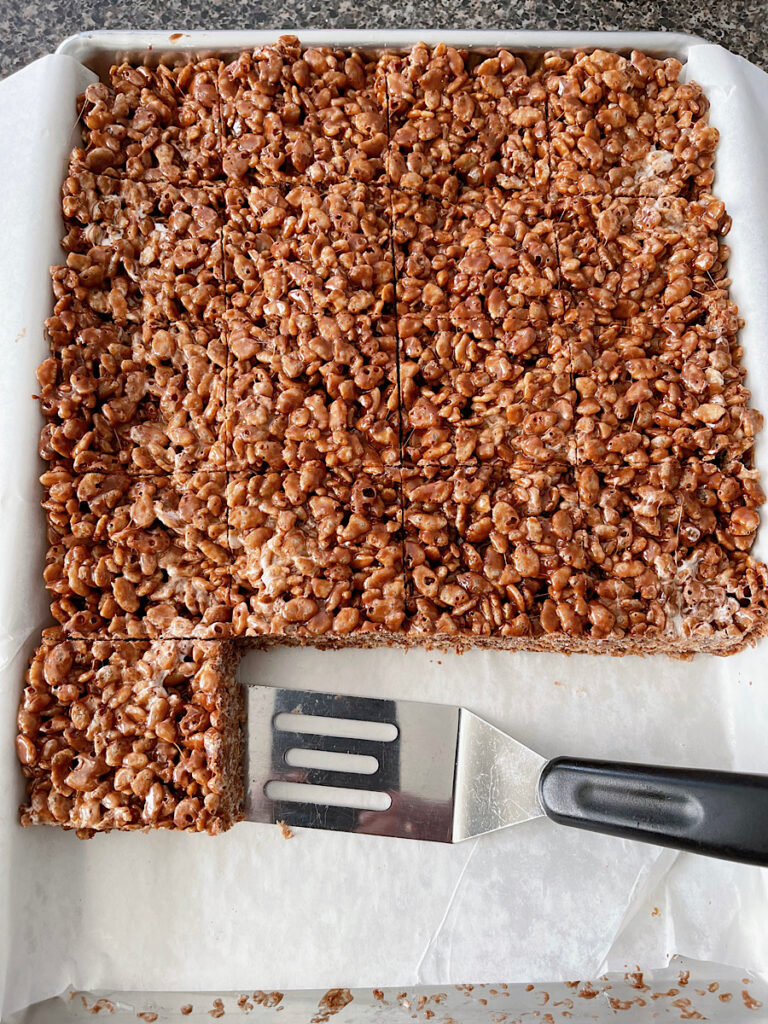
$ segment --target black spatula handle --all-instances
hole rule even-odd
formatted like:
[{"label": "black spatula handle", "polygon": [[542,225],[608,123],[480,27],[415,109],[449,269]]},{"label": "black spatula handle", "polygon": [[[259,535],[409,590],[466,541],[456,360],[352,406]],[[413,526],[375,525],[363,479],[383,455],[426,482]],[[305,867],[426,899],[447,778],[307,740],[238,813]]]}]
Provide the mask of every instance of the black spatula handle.
[{"label": "black spatula handle", "polygon": [[547,816],[560,824],[742,862],[768,866],[768,776],[631,764],[560,757],[552,760],[544,767],[539,782],[539,798]]}]

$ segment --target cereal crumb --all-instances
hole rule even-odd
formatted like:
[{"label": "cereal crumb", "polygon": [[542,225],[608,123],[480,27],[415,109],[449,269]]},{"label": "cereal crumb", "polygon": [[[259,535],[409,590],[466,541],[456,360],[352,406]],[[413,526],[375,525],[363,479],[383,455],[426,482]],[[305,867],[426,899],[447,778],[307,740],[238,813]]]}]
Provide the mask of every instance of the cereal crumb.
[{"label": "cereal crumb", "polygon": [[282,1000],[284,996],[282,992],[275,991],[267,992],[258,990],[253,993],[253,999],[256,1004],[268,1007],[276,1007]]},{"label": "cereal crumb", "polygon": [[217,1019],[223,1016],[225,1011],[222,999],[215,999],[213,1002],[213,1008],[208,1011],[209,1015]]},{"label": "cereal crumb", "polygon": [[599,995],[599,991],[592,986],[590,982],[585,982],[577,993],[580,998],[587,999],[594,999]]},{"label": "cereal crumb", "polygon": [[294,831],[288,826],[284,820],[280,820],[276,822],[280,827],[283,838],[287,840],[293,838],[295,835]]},{"label": "cereal crumb", "polygon": [[318,1003],[318,1010],[320,1011],[316,1016],[312,1018],[312,1024],[324,1024],[328,1021],[330,1017],[338,1013],[354,999],[349,989],[344,989],[340,988],[328,990]]},{"label": "cereal crumb", "polygon": [[193,1004],[184,1004],[180,1009],[180,1013],[183,1015],[190,1015],[193,1011]]},{"label": "cereal crumb", "polygon": [[747,1009],[754,1010],[762,1007],[763,1004],[750,995],[750,994],[745,988],[741,993],[743,1003]]},{"label": "cereal crumb", "polygon": [[625,974],[625,982],[628,986],[638,990],[646,990],[650,987],[644,983],[643,973],[638,971],[636,972],[632,972]]},{"label": "cereal crumb", "polygon": [[633,1005],[635,1000],[621,1000],[615,997],[609,997],[609,1004],[613,1011],[621,1010],[629,1010]]}]

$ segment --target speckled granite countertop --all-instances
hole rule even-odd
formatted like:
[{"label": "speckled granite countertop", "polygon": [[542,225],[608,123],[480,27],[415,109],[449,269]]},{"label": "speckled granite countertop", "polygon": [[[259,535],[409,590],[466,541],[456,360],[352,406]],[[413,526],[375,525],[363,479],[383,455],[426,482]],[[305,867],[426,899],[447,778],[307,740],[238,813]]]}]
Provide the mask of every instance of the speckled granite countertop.
[{"label": "speckled granite countertop", "polygon": [[357,28],[471,28],[591,30],[671,30],[691,32],[721,44],[768,70],[767,0],[651,0],[636,4],[619,0],[471,0],[443,0],[437,7],[433,0],[395,0],[384,6],[376,0],[235,0],[123,0],[20,0],[0,0],[0,31],[5,41],[0,54],[0,78],[44,54],[53,51],[61,40],[74,32],[104,28],[180,29]]}]

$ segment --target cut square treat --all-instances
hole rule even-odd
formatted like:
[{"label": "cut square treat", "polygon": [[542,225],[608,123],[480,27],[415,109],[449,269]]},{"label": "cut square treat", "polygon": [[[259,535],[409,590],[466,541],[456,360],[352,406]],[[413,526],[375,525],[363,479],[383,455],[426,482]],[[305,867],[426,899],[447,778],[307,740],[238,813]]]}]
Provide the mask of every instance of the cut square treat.
[{"label": "cut square treat", "polygon": [[525,332],[517,342],[520,351],[530,355],[547,351],[534,334],[546,330],[552,316],[562,313],[565,299],[559,288],[556,239],[551,205],[544,200],[505,194],[498,189],[469,192],[455,202],[447,203],[401,191],[392,193],[393,231],[397,277],[396,294],[402,335],[411,334],[412,325],[442,317],[457,327],[487,341],[502,333]]},{"label": "cut square treat", "polygon": [[484,343],[464,332],[447,329],[419,332],[401,339],[400,375],[402,399],[403,451],[404,464],[452,466],[480,462],[497,462],[522,469],[530,467],[564,469],[572,446],[571,437],[577,393],[572,388],[570,353],[566,336],[554,325],[547,341],[550,352],[537,358],[523,358],[515,352],[515,335],[503,335]]},{"label": "cut square treat", "polygon": [[83,147],[74,149],[70,158],[70,172],[88,171],[138,181],[196,185],[222,178],[220,108],[217,85],[220,62],[212,57],[176,66],[135,67],[125,63],[111,68],[107,80],[89,85],[79,100],[83,130]]},{"label": "cut square treat", "polygon": [[384,312],[393,298],[390,197],[387,190],[349,181],[330,187],[325,193],[310,185],[295,186],[285,197],[273,189],[227,189],[224,240],[228,300],[232,308],[246,312],[255,323],[279,320],[294,311],[332,315],[342,312],[374,316]]},{"label": "cut square treat", "polygon": [[133,476],[185,472],[204,466],[224,467],[226,452],[224,434],[227,351],[223,333],[209,325],[174,322],[163,327],[149,322],[118,327],[104,320],[97,326],[67,328],[60,317],[51,317],[47,323],[53,353],[38,369],[40,408],[46,420],[38,449],[42,458],[53,465],[68,467],[73,474],[124,471]]},{"label": "cut square treat", "polygon": [[229,187],[225,193],[226,221],[226,251],[230,261],[239,255],[254,258],[260,255],[289,263],[352,265],[352,257],[358,257],[362,266],[375,266],[386,257],[391,261],[391,195],[389,189],[348,180],[321,189],[311,184],[295,184],[287,191],[272,187]]},{"label": "cut square treat", "polygon": [[199,471],[193,474],[134,478],[124,473],[107,474],[91,473],[73,477],[66,469],[53,469],[43,475],[44,507],[48,521],[48,549],[44,578],[52,599],[52,613],[70,635],[91,637],[108,635],[115,638],[218,637],[228,634],[231,617],[229,601],[231,559],[227,536],[224,471]]},{"label": "cut square treat", "polygon": [[744,383],[744,370],[733,358],[736,342],[695,324],[678,337],[654,331],[642,315],[609,327],[574,325],[570,343],[575,387],[579,397],[575,409],[575,463],[604,468],[627,465],[639,468],[671,456],[684,462],[691,458],[722,461],[742,458],[750,452],[763,417],[750,406],[750,394]]},{"label": "cut square treat", "polygon": [[251,53],[244,53],[221,69],[219,80],[224,126],[224,170],[230,181],[246,184],[291,186],[299,181],[324,186],[350,179],[371,183],[383,179],[387,132],[386,96],[376,87],[376,58],[361,52],[320,47],[302,49],[296,37],[283,36],[274,44],[258,47]]},{"label": "cut square treat", "polygon": [[450,643],[475,642],[482,638],[506,638],[509,646],[522,646],[545,633],[578,634],[581,630],[579,611],[587,612],[584,602],[588,566],[580,533],[581,513],[572,473],[556,474],[546,470],[518,471],[499,464],[454,469],[434,466],[403,470],[405,543],[409,609],[409,638],[425,637]]},{"label": "cut square treat", "polygon": [[697,82],[679,82],[681,64],[672,58],[660,61],[634,51],[630,58],[600,50],[567,55],[548,53],[543,61],[543,81],[547,92],[552,196],[600,195],[649,196],[675,195],[693,199],[711,186],[718,133],[708,122],[708,102]]},{"label": "cut square treat", "polygon": [[625,645],[641,639],[682,654],[705,650],[728,654],[764,625],[766,614],[765,572],[747,553],[755,539],[759,518],[757,510],[765,498],[754,471],[737,462],[720,466],[692,459],[684,466],[670,458],[644,469],[626,467],[599,472],[588,466],[577,469],[577,481],[584,526],[586,556],[590,559],[593,594],[590,615],[595,640],[612,633]]},{"label": "cut square treat", "polygon": [[16,748],[26,782],[26,799],[20,810],[22,826],[45,824],[76,830],[80,839],[111,830],[166,828],[214,834],[224,831],[244,816],[244,691],[234,678],[238,651],[228,642],[199,640],[128,641],[71,639],[58,630],[49,630],[31,660],[18,713]]},{"label": "cut square treat", "polygon": [[297,312],[262,328],[236,308],[226,314],[230,359],[227,399],[227,464],[230,470],[300,469],[306,461],[320,460],[329,468],[361,465],[373,470],[397,464],[400,457],[396,330],[394,316],[370,316],[338,312],[333,315],[315,315]]},{"label": "cut square treat", "polygon": [[231,476],[227,491],[231,545],[234,558],[232,599],[234,635],[270,638],[280,642],[344,643],[366,646],[389,642],[400,634],[405,616],[400,481],[399,471],[375,472],[327,469],[320,461],[305,462],[299,472],[267,472]]},{"label": "cut square treat", "polygon": [[421,42],[404,54],[384,54],[379,70],[385,82],[389,109],[390,142],[387,155],[387,166],[391,185],[454,200],[463,190],[491,186],[507,191],[544,192],[550,175],[546,118],[546,94],[541,72],[530,72],[521,58],[503,50],[487,59],[441,44],[431,48]]},{"label": "cut square treat", "polygon": [[106,320],[118,325],[182,319],[215,323],[224,311],[223,267],[221,241],[223,189],[149,185],[128,181],[118,181],[105,176],[86,175],[66,179],[62,204],[67,232],[62,244],[67,254],[66,265],[52,268],[56,315]]},{"label": "cut square treat", "polygon": [[722,240],[731,225],[722,202],[707,194],[692,203],[678,197],[647,200],[604,198],[595,200],[577,199],[561,204],[555,225],[561,277],[577,303],[586,302],[590,308],[589,314],[607,327],[643,314],[651,327],[678,336],[693,324],[721,333],[735,333],[739,323],[735,309],[728,299],[727,259],[730,252]]}]

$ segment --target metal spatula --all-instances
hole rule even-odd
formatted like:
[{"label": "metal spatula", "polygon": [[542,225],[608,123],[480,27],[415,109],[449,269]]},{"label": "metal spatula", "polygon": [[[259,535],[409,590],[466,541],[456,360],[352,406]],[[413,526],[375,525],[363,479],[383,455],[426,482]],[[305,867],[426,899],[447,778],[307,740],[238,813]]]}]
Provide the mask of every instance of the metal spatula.
[{"label": "metal spatula", "polygon": [[256,686],[248,688],[247,820],[443,842],[457,842],[544,815],[560,824],[753,864],[768,865],[768,776],[630,764],[562,757],[548,761],[464,708],[407,701],[392,701]]}]

